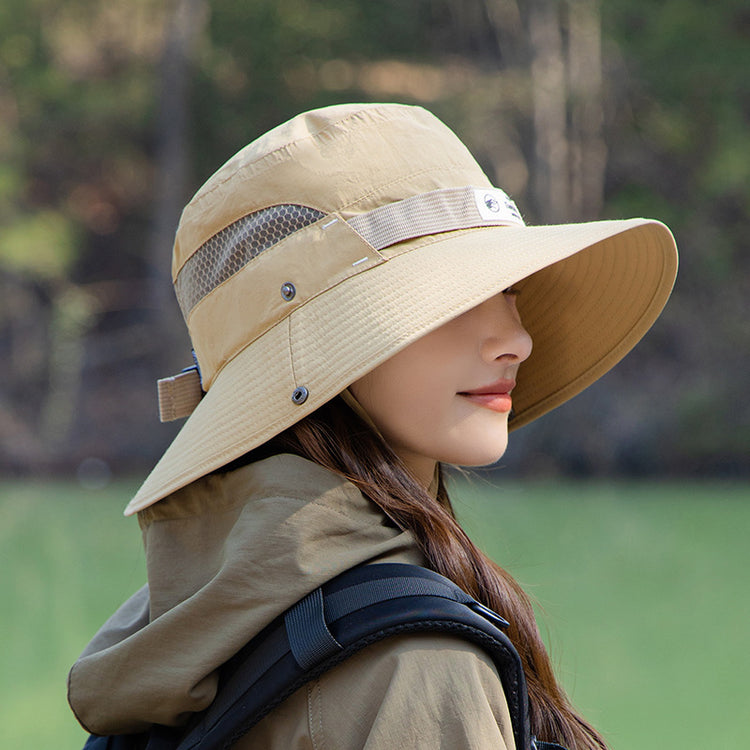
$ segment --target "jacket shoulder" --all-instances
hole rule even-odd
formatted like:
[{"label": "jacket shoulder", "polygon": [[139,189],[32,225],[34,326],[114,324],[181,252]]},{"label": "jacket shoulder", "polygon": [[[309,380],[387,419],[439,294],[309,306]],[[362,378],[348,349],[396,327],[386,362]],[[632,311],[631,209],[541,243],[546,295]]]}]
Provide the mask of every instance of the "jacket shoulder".
[{"label": "jacket shoulder", "polygon": [[277,750],[282,748],[363,747],[373,750],[398,747],[421,748],[515,748],[510,715],[499,677],[491,658],[479,647],[456,636],[426,633],[392,637],[368,647],[299,690],[266,717],[235,746],[240,750],[261,747]]}]

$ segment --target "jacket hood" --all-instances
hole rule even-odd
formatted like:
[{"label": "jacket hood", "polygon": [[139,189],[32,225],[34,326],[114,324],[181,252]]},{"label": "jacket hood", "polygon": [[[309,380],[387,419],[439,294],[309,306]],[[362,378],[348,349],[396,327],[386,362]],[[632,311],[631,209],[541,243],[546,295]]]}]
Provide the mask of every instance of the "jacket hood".
[{"label": "jacket hood", "polygon": [[275,456],[226,473],[207,476],[138,514],[147,560],[148,583],[116,611],[85,649],[69,673],[68,698],[75,715],[86,730],[98,735],[146,731],[152,723],[178,726],[209,705],[217,692],[218,667],[292,604],[329,579],[357,564],[390,561],[424,563],[411,534],[399,529],[349,481],[305,459],[287,454]]}]

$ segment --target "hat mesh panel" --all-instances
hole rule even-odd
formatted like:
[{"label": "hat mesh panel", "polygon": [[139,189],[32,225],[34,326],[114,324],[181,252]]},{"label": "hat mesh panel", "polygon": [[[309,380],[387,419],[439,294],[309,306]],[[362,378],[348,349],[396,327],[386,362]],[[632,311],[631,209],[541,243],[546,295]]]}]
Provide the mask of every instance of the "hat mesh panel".
[{"label": "hat mesh panel", "polygon": [[289,204],[273,206],[244,216],[210,238],[191,256],[180,271],[175,282],[175,292],[183,314],[186,319],[193,308],[201,299],[244,267],[255,257],[296,231],[317,221],[326,215],[322,212],[304,205]]}]

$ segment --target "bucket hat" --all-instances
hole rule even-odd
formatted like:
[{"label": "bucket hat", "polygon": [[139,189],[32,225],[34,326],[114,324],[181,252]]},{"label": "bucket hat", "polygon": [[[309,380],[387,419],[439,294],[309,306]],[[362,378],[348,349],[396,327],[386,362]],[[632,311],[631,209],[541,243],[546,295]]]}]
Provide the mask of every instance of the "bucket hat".
[{"label": "bucket hat", "polygon": [[161,419],[189,418],[124,512],[130,516],[267,441],[347,388],[350,384],[417,339],[510,286],[519,288],[518,309],[535,347],[518,374],[511,428],[522,426],[577,394],[620,360],[649,329],[669,297],[677,270],[677,250],[669,229],[656,220],[638,219],[527,227],[513,201],[491,183],[458,137],[434,115],[419,107],[394,104],[337,105],[305,113],[266,133],[236,154],[203,185],[183,211],[174,243],[172,272],[175,290],[193,342],[196,367],[160,382]]}]

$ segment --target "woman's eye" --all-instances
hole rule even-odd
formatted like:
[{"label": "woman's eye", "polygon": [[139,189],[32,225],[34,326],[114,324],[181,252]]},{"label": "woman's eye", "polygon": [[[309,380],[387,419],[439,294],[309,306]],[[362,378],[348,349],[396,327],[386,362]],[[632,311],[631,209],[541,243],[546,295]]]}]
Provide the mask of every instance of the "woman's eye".
[{"label": "woman's eye", "polygon": [[520,290],[515,287],[508,287],[507,289],[503,290],[502,294],[512,296],[517,296],[520,294]]}]

